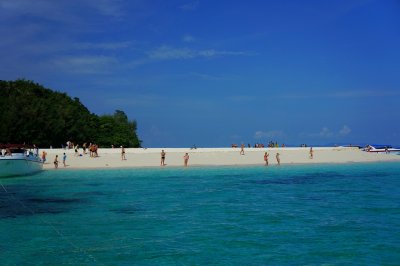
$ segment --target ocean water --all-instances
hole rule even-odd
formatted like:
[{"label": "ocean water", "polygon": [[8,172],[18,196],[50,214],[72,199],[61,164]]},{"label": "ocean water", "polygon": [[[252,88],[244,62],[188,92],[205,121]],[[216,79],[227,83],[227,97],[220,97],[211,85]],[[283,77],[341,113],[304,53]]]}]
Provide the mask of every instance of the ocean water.
[{"label": "ocean water", "polygon": [[0,179],[0,265],[400,265],[400,163],[387,163],[371,164],[357,164],[296,166],[180,168],[100,170],[72,170],[46,171],[34,176]]}]

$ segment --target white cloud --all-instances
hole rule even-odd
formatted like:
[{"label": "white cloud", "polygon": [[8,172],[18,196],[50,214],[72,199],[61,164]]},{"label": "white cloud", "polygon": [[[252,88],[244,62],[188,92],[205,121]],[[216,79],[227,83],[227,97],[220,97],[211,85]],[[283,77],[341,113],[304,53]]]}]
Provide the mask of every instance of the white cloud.
[{"label": "white cloud", "polygon": [[194,72],[191,72],[190,75],[204,80],[215,80],[213,81],[220,80],[225,80],[228,79],[220,76],[219,76],[207,74]]},{"label": "white cloud", "polygon": [[320,98],[333,99],[348,99],[371,98],[379,97],[396,96],[400,96],[400,91],[396,90],[374,89],[375,90],[367,89],[365,90],[351,90],[341,91],[337,90],[336,92],[318,93],[320,92],[313,93],[311,92],[299,94],[294,93],[286,94],[281,95],[280,98],[291,99],[316,99]]},{"label": "white cloud", "polygon": [[173,48],[166,46],[162,46],[148,53],[148,56],[152,59],[168,60],[169,59],[188,59],[196,57],[195,52],[187,48]]},{"label": "white cloud", "polygon": [[200,2],[197,0],[198,1],[193,1],[182,5],[178,7],[181,9],[185,11],[192,11],[197,9],[199,5]]},{"label": "white cloud", "polygon": [[195,40],[196,39],[192,36],[190,35],[187,35],[183,36],[182,40],[185,42],[190,43],[194,42]]},{"label": "white cloud", "polygon": [[226,99],[233,102],[238,103],[250,102],[255,100],[256,98],[254,96],[244,95],[236,95],[228,97]]},{"label": "white cloud", "polygon": [[74,14],[78,10],[87,9],[92,10],[101,15],[107,16],[118,17],[122,16],[124,14],[124,10],[121,4],[121,1],[109,0],[82,0],[78,2],[74,1],[51,1],[39,0],[35,1],[27,0],[0,0],[0,12],[2,8],[8,14],[15,16],[21,16],[29,14],[33,16],[46,18],[58,21],[64,21],[76,16]]},{"label": "white cloud", "polygon": [[98,10],[97,11],[101,14],[105,16],[120,17],[124,15],[124,11],[123,8],[120,3],[122,1],[106,0],[90,0],[86,2],[93,8]]},{"label": "white cloud", "polygon": [[99,43],[77,43],[73,44],[73,47],[76,49],[80,49],[84,50],[86,49],[90,50],[94,49],[109,50],[116,50],[121,49],[128,48],[132,46],[132,43],[127,41],[125,42],[119,42]]},{"label": "white cloud", "polygon": [[324,138],[328,138],[333,136],[334,135],[333,132],[330,131],[329,128],[325,127],[323,127],[319,134],[320,137]]},{"label": "white cloud", "polygon": [[61,57],[56,59],[51,62],[56,67],[58,67],[66,71],[81,74],[95,74],[108,73],[108,69],[109,69],[111,65],[114,65],[118,63],[117,59],[113,57],[101,56],[72,56],[68,57]]},{"label": "white cloud", "polygon": [[348,135],[351,131],[351,129],[346,125],[345,125],[338,131],[333,131],[328,128],[329,127],[323,127],[320,131],[320,132],[316,134],[314,133],[306,135],[304,135],[309,137],[316,138],[331,138],[342,137]]},{"label": "white cloud", "polygon": [[344,125],[342,129],[339,131],[339,135],[344,136],[348,135],[351,131],[351,129],[346,125]]},{"label": "white cloud", "polygon": [[150,134],[154,136],[154,137],[158,137],[162,135],[162,131],[155,125],[152,125],[150,129]]},{"label": "white cloud", "polygon": [[272,130],[270,131],[256,131],[254,135],[255,140],[256,139],[269,138],[276,138],[284,136],[284,133],[282,131],[278,130]]},{"label": "white cloud", "polygon": [[154,59],[162,60],[185,59],[191,59],[201,57],[206,58],[210,58],[218,56],[230,56],[247,55],[252,54],[247,52],[233,51],[217,51],[213,49],[203,50],[195,50],[187,48],[175,48],[167,46],[162,46],[148,53],[149,58]]}]

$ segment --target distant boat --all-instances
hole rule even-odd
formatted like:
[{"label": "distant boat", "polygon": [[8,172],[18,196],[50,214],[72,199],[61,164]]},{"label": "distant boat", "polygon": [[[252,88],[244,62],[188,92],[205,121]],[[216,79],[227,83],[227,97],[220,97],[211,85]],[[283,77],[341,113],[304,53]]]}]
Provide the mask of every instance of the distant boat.
[{"label": "distant boat", "polygon": [[367,152],[385,153],[398,152],[400,152],[400,148],[394,148],[391,146],[377,146],[367,145],[363,150]]},{"label": "distant boat", "polygon": [[28,175],[36,173],[42,171],[43,164],[41,160],[38,155],[27,149],[26,149],[24,145],[0,145],[1,150],[0,163],[0,177],[8,177],[15,176]]}]

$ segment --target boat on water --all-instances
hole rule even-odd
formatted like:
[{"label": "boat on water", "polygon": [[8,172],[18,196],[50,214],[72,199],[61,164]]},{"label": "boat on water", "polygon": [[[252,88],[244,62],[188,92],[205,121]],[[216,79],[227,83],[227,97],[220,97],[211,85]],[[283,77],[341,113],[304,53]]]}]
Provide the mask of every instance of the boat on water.
[{"label": "boat on water", "polygon": [[36,173],[42,171],[43,165],[42,161],[37,153],[32,152],[32,149],[28,149],[25,145],[0,145],[1,154],[0,155],[0,177],[8,177],[15,176],[28,175]]},{"label": "boat on water", "polygon": [[367,152],[384,153],[396,153],[400,152],[400,148],[393,148],[393,147],[388,145],[384,146],[377,146],[367,145],[363,150]]}]

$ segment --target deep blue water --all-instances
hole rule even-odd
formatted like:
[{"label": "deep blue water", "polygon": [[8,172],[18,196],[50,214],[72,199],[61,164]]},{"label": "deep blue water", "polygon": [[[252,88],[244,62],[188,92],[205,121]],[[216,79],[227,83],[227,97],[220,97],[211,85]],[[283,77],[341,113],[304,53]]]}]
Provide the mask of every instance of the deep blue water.
[{"label": "deep blue water", "polygon": [[0,186],[0,265],[400,265],[400,163],[381,163],[374,164],[313,165],[309,166],[190,168],[136,169],[83,171],[71,170],[47,171],[34,176],[0,179],[5,190]]}]

